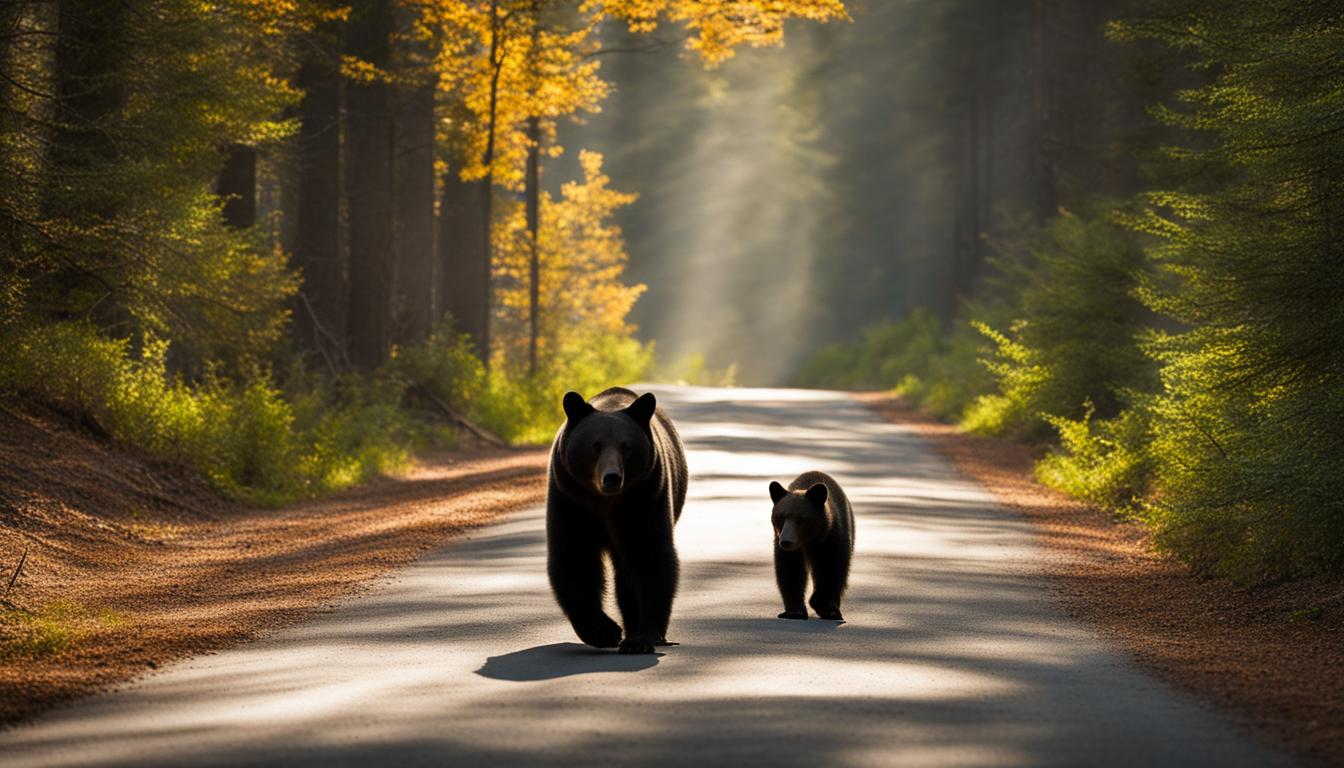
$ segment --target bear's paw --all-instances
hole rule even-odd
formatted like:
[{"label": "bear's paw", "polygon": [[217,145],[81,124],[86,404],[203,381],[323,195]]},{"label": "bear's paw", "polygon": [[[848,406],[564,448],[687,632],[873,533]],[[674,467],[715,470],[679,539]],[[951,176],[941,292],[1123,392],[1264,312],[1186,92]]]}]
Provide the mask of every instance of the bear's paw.
[{"label": "bear's paw", "polygon": [[651,654],[656,653],[654,643],[646,639],[636,638],[627,638],[620,643],[618,650],[619,654]]}]

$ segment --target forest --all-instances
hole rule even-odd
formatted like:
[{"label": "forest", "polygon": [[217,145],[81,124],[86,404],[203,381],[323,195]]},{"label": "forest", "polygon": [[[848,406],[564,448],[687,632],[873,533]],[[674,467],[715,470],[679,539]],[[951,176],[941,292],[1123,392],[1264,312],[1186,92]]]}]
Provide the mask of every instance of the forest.
[{"label": "forest", "polygon": [[461,424],[520,443],[548,438],[562,392],[639,379],[649,367],[652,347],[633,338],[627,314],[643,288],[620,281],[627,257],[611,213],[635,197],[610,186],[600,155],[576,149],[578,171],[543,190],[542,166],[565,149],[555,141],[559,121],[598,109],[610,86],[599,76],[606,29],[615,25],[644,36],[675,25],[684,48],[707,67],[723,62],[739,47],[778,44],[786,18],[839,19],[846,15],[838,0],[721,4],[699,0],[554,2],[550,0],[314,2],[231,0],[221,2],[62,0],[4,3],[0,205],[3,342],[0,387],[68,409],[99,431],[152,454],[190,464],[231,495],[278,502],[345,486],[401,463],[416,445],[447,440]]},{"label": "forest", "polygon": [[0,5],[0,392],[45,403],[118,443],[192,468],[229,496],[272,505],[349,486],[402,465],[421,446],[453,443],[465,429],[522,445],[550,440],[565,392],[658,378],[695,382],[891,390],[967,430],[1042,445],[1038,480],[1154,529],[1159,544],[1200,571],[1251,584],[1344,574],[1344,119],[1344,19],[1337,2],[1269,0],[853,0],[11,0]]}]

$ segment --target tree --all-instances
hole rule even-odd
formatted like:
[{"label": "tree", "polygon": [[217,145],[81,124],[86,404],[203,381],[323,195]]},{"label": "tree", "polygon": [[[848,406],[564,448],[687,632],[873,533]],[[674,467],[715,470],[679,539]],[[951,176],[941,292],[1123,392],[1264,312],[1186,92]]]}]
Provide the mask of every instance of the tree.
[{"label": "tree", "polygon": [[[502,224],[498,247],[499,304],[499,357],[508,371],[533,372],[533,342],[535,338],[538,370],[549,370],[557,360],[580,353],[582,348],[598,339],[624,339],[633,329],[626,318],[645,286],[625,286],[620,280],[628,259],[619,227],[610,222],[616,210],[633,202],[637,196],[609,189],[610,180],[602,171],[600,154],[585,151],[580,154],[584,180],[564,183],[558,201],[543,193],[540,198],[540,238],[532,240],[526,210],[516,208]],[[535,272],[539,278],[534,289],[529,276]]]},{"label": "tree", "polygon": [[[62,0],[57,6],[54,69],[55,91],[51,148],[45,169],[48,183],[44,201],[45,219],[54,219],[69,211],[80,209],[95,226],[113,224],[120,208],[120,191],[110,184],[96,182],[115,165],[118,148],[114,125],[110,125],[127,96],[125,67],[129,59],[125,5],[84,0]],[[66,260],[53,277],[53,303],[66,311],[87,312],[96,307],[103,323],[122,322],[116,275],[109,274],[116,255],[89,247],[80,261]]]},{"label": "tree", "polygon": [[341,148],[343,127],[341,117],[343,87],[340,71],[340,54],[344,32],[344,21],[333,14],[320,21],[300,41],[302,53],[295,83],[303,95],[299,105],[298,134],[295,142],[297,208],[284,213],[296,219],[292,264],[303,280],[292,303],[293,334],[297,348],[305,354],[317,354],[332,370],[347,360],[344,343],[346,294],[345,265],[343,257]]},{"label": "tree", "polygon": [[346,141],[344,145],[349,225],[349,300],[346,333],[351,364],[369,369],[385,361],[390,344],[391,300],[396,266],[393,248],[394,129],[392,88],[386,75],[390,63],[394,16],[391,0],[364,0],[353,4],[347,30]]},{"label": "tree", "polygon": [[452,317],[456,327],[472,338],[474,351],[481,360],[488,357],[487,341],[490,311],[484,286],[489,282],[490,252],[480,234],[485,226],[486,198],[491,192],[484,180],[463,181],[459,165],[450,162],[442,176],[439,209],[437,255],[440,277],[437,293],[441,312]]},{"label": "tree", "polygon": [[1128,404],[1133,393],[1153,391],[1153,365],[1140,346],[1148,318],[1134,292],[1145,270],[1144,255],[1134,235],[1108,214],[1108,206],[1099,203],[1094,210],[1060,214],[1029,246],[1032,262],[1020,269],[1010,327],[997,330],[982,322],[975,323],[998,347],[988,366],[996,378],[997,392],[982,396],[969,408],[963,423],[970,428],[995,433],[1039,437],[1046,434],[1052,419],[1115,418]]},{"label": "tree", "polygon": [[[563,151],[555,141],[556,120],[582,111],[596,111],[608,88],[598,75],[602,50],[598,29],[605,20],[620,20],[639,32],[651,32],[663,20],[687,26],[687,45],[712,66],[730,57],[737,45],[775,45],[782,41],[784,20],[795,17],[819,20],[846,18],[840,0],[752,0],[728,5],[700,0],[610,0],[606,2],[541,2],[537,0],[442,0],[431,4],[426,16],[444,33],[439,62],[442,86],[453,114],[462,115],[449,139],[452,147],[450,163],[463,182],[482,181],[485,187],[476,196],[482,206],[480,243],[474,245],[441,243],[441,252],[486,260],[485,268],[453,265],[446,271],[466,280],[484,280],[483,284],[451,286],[447,306],[464,330],[472,334],[483,353],[490,354],[491,260],[500,237],[495,231],[495,187],[525,192],[529,168],[539,168],[542,145],[550,155]],[[530,272],[526,280],[542,280]]]},{"label": "tree", "polygon": [[224,166],[218,177],[215,192],[223,201],[222,215],[226,224],[237,229],[248,229],[255,225],[257,220],[256,173],[258,155],[256,148],[242,144],[233,144],[226,149]]},{"label": "tree", "polygon": [[1152,350],[1162,364],[1163,389],[1152,410],[1159,491],[1150,508],[1162,540],[1200,567],[1251,582],[1344,571],[1344,357],[1344,317],[1338,295],[1344,284],[1344,184],[1344,74],[1339,65],[1344,47],[1344,25],[1334,4],[1260,0],[1229,5],[1206,0],[1182,0],[1139,14],[1112,27],[1120,40],[1154,40],[1181,54],[1205,83],[1182,90],[1156,113],[1184,136],[1163,149],[1168,162],[1159,189],[1144,196],[1148,209],[1132,223],[1161,242],[1149,251],[1158,271],[1142,293],[1147,305],[1180,324],[1157,338]]},{"label": "tree", "polygon": [[416,9],[403,6],[397,9],[397,42],[392,69],[396,84],[394,187],[396,287],[394,302],[393,340],[400,345],[416,343],[427,337],[437,319],[435,308],[435,265],[436,121],[437,74],[432,67],[434,41]]},{"label": "tree", "polygon": [[8,298],[31,318],[85,318],[123,336],[155,335],[175,342],[173,361],[184,370],[197,371],[208,360],[235,362],[266,356],[285,322],[281,302],[293,285],[284,271],[283,256],[262,246],[251,229],[226,227],[213,187],[225,162],[223,148],[236,145],[257,146],[282,136],[285,128],[277,119],[294,94],[284,87],[282,41],[299,21],[291,10],[262,0],[238,0],[197,6],[164,0],[117,3],[61,0],[50,13],[38,3],[20,12],[20,37],[5,63],[7,82],[25,99],[25,113],[3,124],[10,172],[22,174],[6,196],[6,219],[15,224],[11,283],[21,292]]}]

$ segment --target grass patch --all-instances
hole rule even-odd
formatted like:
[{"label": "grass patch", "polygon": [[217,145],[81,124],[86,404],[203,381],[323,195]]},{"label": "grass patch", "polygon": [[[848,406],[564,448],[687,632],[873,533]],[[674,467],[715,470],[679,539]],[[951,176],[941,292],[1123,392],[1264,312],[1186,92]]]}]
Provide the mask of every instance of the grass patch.
[{"label": "grass patch", "polygon": [[125,623],[120,614],[107,609],[95,611],[75,602],[64,599],[52,601],[37,610],[27,610],[15,607],[0,606],[0,660],[25,659],[38,659],[65,652],[95,632],[119,628]]},{"label": "grass patch", "polygon": [[1324,617],[1324,609],[1318,606],[1295,611],[1290,614],[1290,618],[1295,621],[1304,622],[1313,622],[1318,621]]}]

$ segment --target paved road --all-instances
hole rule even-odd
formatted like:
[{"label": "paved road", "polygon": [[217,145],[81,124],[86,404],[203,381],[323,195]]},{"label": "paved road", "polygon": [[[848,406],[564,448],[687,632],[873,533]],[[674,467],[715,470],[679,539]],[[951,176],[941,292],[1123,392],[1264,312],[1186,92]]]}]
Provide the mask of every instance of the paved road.
[{"label": "paved road", "polygon": [[[1025,524],[955,473],[918,438],[879,420],[841,394],[802,391],[657,387],[661,401],[681,426],[692,471],[689,501],[677,532],[684,576],[669,635],[681,644],[658,656],[623,656],[579,646],[550,597],[544,573],[542,510],[530,510],[430,555],[359,599],[264,641],[169,667],[147,680],[51,714],[36,724],[0,734],[0,763],[6,766],[275,764],[480,765],[606,764],[655,765],[1261,765],[1282,763],[1211,711],[1138,671],[1087,628],[1053,609],[1031,567],[1037,553]],[[767,483],[788,480],[807,468],[830,472],[844,484],[856,509],[858,545],[845,623],[783,621],[773,580]]]}]

